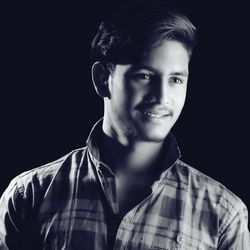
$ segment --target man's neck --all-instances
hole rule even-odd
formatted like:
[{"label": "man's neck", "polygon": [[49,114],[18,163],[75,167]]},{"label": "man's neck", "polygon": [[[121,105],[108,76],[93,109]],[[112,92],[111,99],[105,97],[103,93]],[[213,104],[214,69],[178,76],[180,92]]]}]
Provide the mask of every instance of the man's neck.
[{"label": "man's neck", "polygon": [[139,172],[146,172],[152,168],[156,164],[161,154],[161,150],[164,142],[151,142],[135,140],[130,140],[129,143],[123,144],[118,140],[110,135],[108,135],[103,131],[101,142],[102,146],[101,147],[101,152],[103,161],[115,171],[119,169],[119,170],[124,169]]},{"label": "man's neck", "polygon": [[119,208],[119,212],[122,216],[125,214],[152,193],[152,185],[159,177],[158,168],[160,164],[158,164],[161,159],[163,142],[157,143],[135,140],[122,140],[130,143],[124,143],[111,134],[104,133],[104,128],[101,138],[101,158],[112,170],[116,174],[115,178],[116,184],[116,195]]}]

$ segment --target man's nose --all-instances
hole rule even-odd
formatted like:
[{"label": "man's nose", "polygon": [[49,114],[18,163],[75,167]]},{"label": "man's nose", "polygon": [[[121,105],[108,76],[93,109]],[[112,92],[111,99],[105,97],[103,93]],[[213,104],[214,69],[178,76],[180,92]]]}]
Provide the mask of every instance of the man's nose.
[{"label": "man's nose", "polygon": [[155,84],[155,97],[158,103],[164,105],[169,103],[170,101],[170,91],[169,87],[170,87],[167,81],[168,80],[162,79]]}]

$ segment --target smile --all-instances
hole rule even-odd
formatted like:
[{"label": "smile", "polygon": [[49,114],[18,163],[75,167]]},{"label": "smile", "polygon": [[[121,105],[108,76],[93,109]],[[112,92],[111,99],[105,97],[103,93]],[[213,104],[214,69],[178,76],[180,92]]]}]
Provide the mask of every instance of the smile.
[{"label": "smile", "polygon": [[143,112],[144,115],[151,117],[157,118],[161,118],[169,116],[169,114],[158,114],[147,112]]}]

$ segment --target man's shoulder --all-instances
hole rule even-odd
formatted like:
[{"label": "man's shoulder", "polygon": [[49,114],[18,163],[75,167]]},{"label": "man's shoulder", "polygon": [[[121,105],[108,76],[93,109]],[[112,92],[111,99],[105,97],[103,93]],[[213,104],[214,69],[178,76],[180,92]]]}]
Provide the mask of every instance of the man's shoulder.
[{"label": "man's shoulder", "polygon": [[223,190],[231,192],[230,190],[226,188],[223,184],[204,173],[196,168],[180,160],[179,159],[176,163],[177,167],[188,176],[190,184],[191,185],[197,188],[203,189],[204,188],[211,188],[215,190]]},{"label": "man's shoulder", "polygon": [[178,160],[176,165],[181,172],[185,174],[188,179],[188,183],[190,191],[196,196],[201,196],[202,194],[204,199],[209,199],[213,200],[216,204],[221,206],[227,210],[233,211],[245,209],[245,205],[241,199],[234,193],[223,184],[204,173],[180,160]]},{"label": "man's shoulder", "polygon": [[186,176],[188,186],[187,199],[189,207],[194,211],[199,211],[198,213],[194,213],[194,215],[201,215],[204,217],[199,217],[199,221],[208,217],[207,224],[212,223],[212,228],[216,228],[218,235],[227,235],[225,239],[233,239],[236,234],[240,237],[247,237],[241,240],[249,241],[248,222],[248,209],[242,200],[225,186],[207,175],[183,162],[178,160],[176,164],[176,172]]},{"label": "man's shoulder", "polygon": [[18,175],[11,181],[10,186],[16,188],[21,194],[25,196],[25,191],[31,186],[36,187],[36,190],[43,189],[50,185],[51,182],[56,178],[63,178],[64,175],[66,179],[73,168],[79,167],[83,156],[86,150],[86,146],[82,148],[76,149],[54,161],[51,162],[32,169],[24,172]]}]

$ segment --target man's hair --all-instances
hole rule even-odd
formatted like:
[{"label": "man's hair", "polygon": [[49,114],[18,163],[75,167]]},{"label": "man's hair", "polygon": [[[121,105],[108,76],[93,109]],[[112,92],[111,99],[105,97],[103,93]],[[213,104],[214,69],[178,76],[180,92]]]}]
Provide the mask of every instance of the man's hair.
[{"label": "man's hair", "polygon": [[125,5],[120,2],[118,7],[112,8],[112,12],[108,13],[108,15],[101,23],[98,31],[91,45],[91,57],[93,61],[100,61],[108,65],[113,64],[130,64],[136,62],[146,52],[151,49],[161,45],[162,42],[166,40],[175,40],[181,42],[188,52],[190,57],[197,40],[197,35],[195,27],[186,16],[177,10],[166,1],[157,0],[147,1],[136,1],[134,0],[130,5],[128,0]]}]

